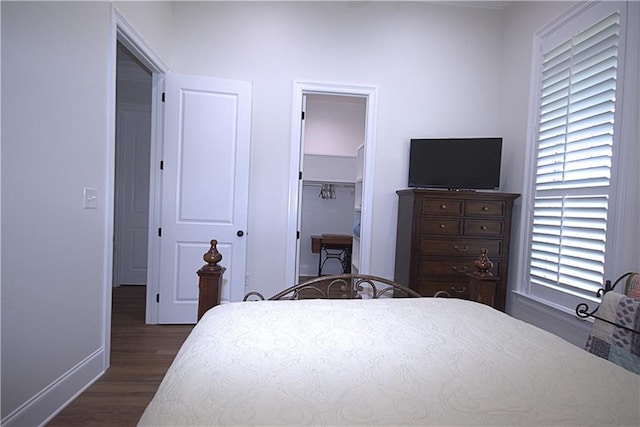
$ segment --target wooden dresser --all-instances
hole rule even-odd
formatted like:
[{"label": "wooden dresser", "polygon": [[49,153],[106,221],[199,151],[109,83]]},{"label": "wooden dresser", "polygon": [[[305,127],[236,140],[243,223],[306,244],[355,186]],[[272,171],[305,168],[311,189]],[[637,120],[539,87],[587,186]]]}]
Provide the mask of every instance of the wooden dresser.
[{"label": "wooden dresser", "polygon": [[473,263],[483,248],[487,249],[488,257],[493,263],[492,273],[498,277],[495,302],[495,307],[504,312],[506,298],[512,209],[514,201],[520,195],[512,193],[408,189],[397,191],[399,202],[395,268],[395,281],[405,285],[425,296],[432,296],[441,290],[453,297],[470,299],[469,282],[466,273],[474,271]]}]

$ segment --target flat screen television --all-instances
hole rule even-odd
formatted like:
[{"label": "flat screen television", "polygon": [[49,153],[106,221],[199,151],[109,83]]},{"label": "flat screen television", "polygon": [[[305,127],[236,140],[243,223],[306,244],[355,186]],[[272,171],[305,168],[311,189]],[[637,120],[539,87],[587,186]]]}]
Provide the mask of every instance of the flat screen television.
[{"label": "flat screen television", "polygon": [[493,189],[499,188],[500,183],[502,138],[493,137],[489,138],[452,138],[430,139],[410,139],[410,156],[408,186],[419,188],[441,188],[454,190]]}]

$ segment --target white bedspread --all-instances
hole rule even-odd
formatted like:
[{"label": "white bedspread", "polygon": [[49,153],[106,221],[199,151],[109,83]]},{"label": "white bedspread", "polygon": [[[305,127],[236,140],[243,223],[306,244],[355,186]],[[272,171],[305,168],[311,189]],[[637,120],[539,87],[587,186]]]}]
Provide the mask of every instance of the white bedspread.
[{"label": "white bedspread", "polygon": [[546,332],[480,304],[454,299],[419,298],[415,299],[269,301],[225,304],[210,310],[191,333],[167,373],[157,393],[139,422],[141,426],[185,425],[190,426],[229,425],[551,425],[640,426],[640,377]]}]

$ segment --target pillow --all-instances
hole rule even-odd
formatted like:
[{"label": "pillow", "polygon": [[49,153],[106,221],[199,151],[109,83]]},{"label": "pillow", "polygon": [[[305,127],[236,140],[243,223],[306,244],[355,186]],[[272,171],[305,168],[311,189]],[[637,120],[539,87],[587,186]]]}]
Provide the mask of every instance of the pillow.
[{"label": "pillow", "polygon": [[629,297],[640,301],[640,273],[633,273],[626,279],[625,289],[624,293]]}]

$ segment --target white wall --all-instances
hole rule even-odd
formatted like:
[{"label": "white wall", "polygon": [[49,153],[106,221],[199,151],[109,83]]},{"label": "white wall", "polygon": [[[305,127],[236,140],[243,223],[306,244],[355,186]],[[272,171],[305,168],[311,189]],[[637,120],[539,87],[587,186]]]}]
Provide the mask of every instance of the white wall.
[{"label": "white wall", "polygon": [[304,150],[304,154],[311,154],[355,157],[356,149],[364,142],[365,126],[366,101],[365,97],[352,97],[329,95],[308,95],[306,103]]},{"label": "white wall", "polygon": [[[173,71],[253,81],[253,116],[247,271],[252,275],[252,284],[261,284],[266,295],[275,292],[285,281],[286,239],[292,96],[293,82],[297,80],[377,86],[378,92],[377,132],[371,273],[393,278],[397,205],[396,190],[406,187],[409,141],[410,137],[493,135],[497,134],[502,35],[501,26],[502,11],[448,6],[417,2],[380,3],[376,2],[208,2],[175,4],[173,43],[181,48],[172,53]],[[274,187],[283,189],[278,195],[271,191]]]},{"label": "white wall", "polygon": [[[39,425],[104,372],[108,358],[108,312],[110,305],[109,283],[111,262],[108,256],[113,227],[108,220],[112,202],[107,193],[113,161],[114,104],[109,102],[115,95],[115,36],[111,5],[107,2],[3,2],[1,6],[2,70],[2,255],[1,336],[2,342],[1,381],[2,425]],[[137,4],[127,6],[142,33],[157,45],[157,51],[168,52],[170,3],[145,3],[143,14]],[[84,210],[83,205],[83,187],[97,188],[99,209]]]},{"label": "white wall", "polygon": [[153,50],[169,69],[171,69],[171,53],[175,46],[172,41],[172,36],[173,2],[169,1],[113,1],[114,6],[126,19],[127,23],[131,25],[143,41]]},{"label": "white wall", "polygon": [[[111,11],[107,3],[20,3],[2,2],[2,237],[2,425],[10,414],[17,416],[18,424],[33,425],[43,421],[39,417],[56,409],[104,369],[105,297],[106,199],[107,140],[111,134],[113,113],[106,101],[112,80],[110,29]],[[99,195],[98,209],[83,210],[83,187],[97,188]],[[47,398],[39,393],[47,387],[53,387]]]}]

